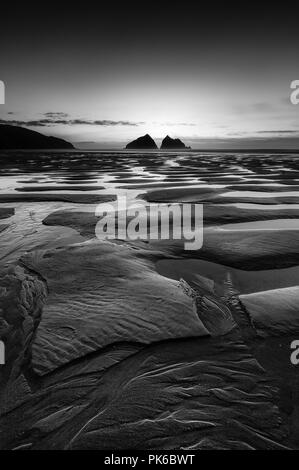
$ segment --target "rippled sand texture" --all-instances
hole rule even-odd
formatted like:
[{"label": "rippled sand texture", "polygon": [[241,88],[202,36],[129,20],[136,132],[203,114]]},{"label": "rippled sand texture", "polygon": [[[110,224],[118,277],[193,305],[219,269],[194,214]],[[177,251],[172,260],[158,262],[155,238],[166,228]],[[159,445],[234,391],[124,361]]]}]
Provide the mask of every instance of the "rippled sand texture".
[{"label": "rippled sand texture", "polygon": [[[299,155],[199,154],[195,152],[172,153],[154,152],[142,154],[126,152],[94,153],[65,152],[46,154],[2,154],[0,161],[0,337],[6,344],[6,366],[0,366],[0,449],[266,449],[299,448],[299,403],[298,368],[290,363],[292,339],[299,339],[298,291],[299,287],[298,178]],[[117,194],[126,194],[130,200],[157,202],[204,202],[204,246],[199,252],[185,251],[181,241],[102,241],[95,238],[96,203],[115,200]]]}]

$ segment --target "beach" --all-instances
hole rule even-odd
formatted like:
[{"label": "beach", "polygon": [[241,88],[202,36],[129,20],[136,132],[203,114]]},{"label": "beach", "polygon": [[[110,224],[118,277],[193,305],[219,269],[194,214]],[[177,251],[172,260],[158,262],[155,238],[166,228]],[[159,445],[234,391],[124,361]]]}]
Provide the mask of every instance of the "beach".
[{"label": "beach", "polygon": [[[0,370],[1,449],[180,449],[184,450],[217,449],[294,449],[299,447],[299,426],[298,366],[291,363],[291,344],[299,335],[298,301],[299,297],[299,153],[170,151],[91,151],[66,150],[47,152],[0,151],[0,337],[5,344],[6,362]],[[96,237],[97,207],[101,204],[115,205],[118,196],[126,197],[131,204],[203,204],[203,247],[197,251],[185,250],[183,240],[156,240],[100,239]]]}]

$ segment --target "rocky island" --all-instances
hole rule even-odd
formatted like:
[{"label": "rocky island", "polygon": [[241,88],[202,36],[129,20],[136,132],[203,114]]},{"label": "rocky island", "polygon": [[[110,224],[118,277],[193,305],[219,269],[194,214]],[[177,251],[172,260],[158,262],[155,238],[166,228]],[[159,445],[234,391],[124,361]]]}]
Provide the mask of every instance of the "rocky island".
[{"label": "rocky island", "polygon": [[38,132],[27,129],[18,126],[2,124],[0,126],[0,149],[73,149],[74,147],[71,143],[59,138],[50,136],[46,136]]},{"label": "rocky island", "polygon": [[126,149],[156,149],[158,148],[155,142],[149,134],[147,134],[145,135],[140,137],[127,144]]},{"label": "rocky island", "polygon": [[190,149],[190,147],[187,147],[179,138],[173,139],[167,135],[163,140],[161,145],[161,149]]}]

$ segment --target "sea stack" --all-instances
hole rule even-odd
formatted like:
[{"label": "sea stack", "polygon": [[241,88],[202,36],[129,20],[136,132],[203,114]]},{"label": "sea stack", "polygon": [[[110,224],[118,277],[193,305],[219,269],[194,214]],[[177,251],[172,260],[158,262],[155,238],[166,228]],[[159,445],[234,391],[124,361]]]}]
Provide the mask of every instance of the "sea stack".
[{"label": "sea stack", "polygon": [[161,145],[161,149],[189,149],[192,147],[188,147],[179,139],[173,139],[167,135],[163,140]]},{"label": "sea stack", "polygon": [[156,149],[158,148],[155,142],[149,134],[145,134],[147,135],[142,136],[131,142],[127,144],[126,149]]},{"label": "sea stack", "polygon": [[75,147],[72,144],[62,139],[50,136],[46,136],[40,133],[24,128],[17,126],[4,124],[0,126],[0,149],[68,149],[72,149]]}]

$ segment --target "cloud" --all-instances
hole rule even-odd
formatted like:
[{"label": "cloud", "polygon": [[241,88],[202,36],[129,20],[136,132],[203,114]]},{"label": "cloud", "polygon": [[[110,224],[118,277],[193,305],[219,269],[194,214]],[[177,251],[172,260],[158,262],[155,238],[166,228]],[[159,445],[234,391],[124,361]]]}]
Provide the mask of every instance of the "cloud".
[{"label": "cloud", "polygon": [[239,131],[231,132],[227,133],[227,136],[232,137],[242,137],[244,136],[253,137],[253,139],[255,135],[270,135],[274,137],[277,136],[284,134],[283,135],[299,134],[299,130],[292,130],[285,129],[281,130],[263,130],[250,132],[246,131]]},{"label": "cloud", "polygon": [[[43,119],[33,120],[6,120],[0,119],[0,124],[4,124],[20,126],[33,127],[45,127],[59,125],[67,125],[72,126],[79,125],[102,126],[137,126],[145,123],[143,122],[135,122],[123,120],[116,121],[112,120],[96,120],[74,119],[65,119],[53,117],[48,117]],[[49,113],[45,113],[48,115]]]},{"label": "cloud", "polygon": [[68,123],[72,125],[86,125],[107,126],[136,126],[144,124],[144,122],[135,122],[124,120],[115,121],[113,120],[89,120],[79,119],[75,119],[73,120],[69,120]]},{"label": "cloud", "polygon": [[67,113],[61,112],[48,112],[43,114],[45,117],[53,119],[66,118],[69,116]]},{"label": "cloud", "polygon": [[257,134],[299,134],[299,130],[265,130],[263,131],[258,131]]},{"label": "cloud", "polygon": [[41,127],[48,126],[59,123],[60,124],[66,124],[67,122],[68,121],[58,120],[56,121],[48,119],[34,120],[30,120],[26,121],[22,120],[6,120],[0,119],[0,124],[13,125],[19,126],[36,127]]},{"label": "cloud", "polygon": [[[0,119],[0,124],[6,124],[19,126],[34,127],[47,127],[59,125],[68,126],[76,126],[80,125],[95,126],[102,126],[106,127],[111,126],[129,126],[136,127],[147,123],[143,121],[115,120],[104,119],[100,120],[92,120],[80,118],[70,118],[67,113],[59,112],[46,112],[41,119],[25,120],[19,120],[15,119],[7,120]],[[181,122],[177,123],[171,122],[153,122],[153,124],[160,126],[196,126],[196,123]]]}]

